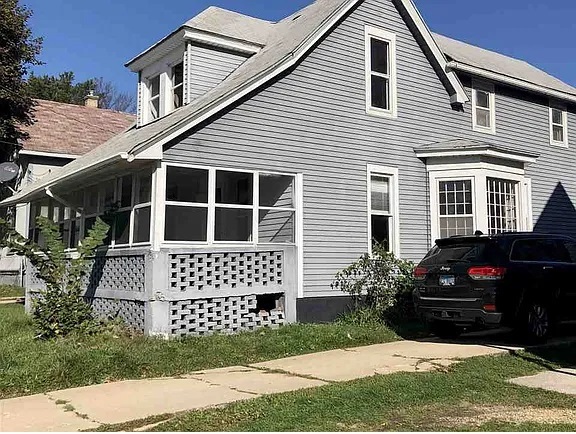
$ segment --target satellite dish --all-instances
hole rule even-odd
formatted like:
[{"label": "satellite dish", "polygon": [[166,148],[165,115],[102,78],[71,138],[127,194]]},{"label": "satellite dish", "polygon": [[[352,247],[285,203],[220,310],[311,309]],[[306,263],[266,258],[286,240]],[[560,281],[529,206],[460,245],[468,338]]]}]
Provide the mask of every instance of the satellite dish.
[{"label": "satellite dish", "polygon": [[16,178],[19,172],[19,166],[12,162],[6,162],[0,164],[0,183],[8,182]]}]

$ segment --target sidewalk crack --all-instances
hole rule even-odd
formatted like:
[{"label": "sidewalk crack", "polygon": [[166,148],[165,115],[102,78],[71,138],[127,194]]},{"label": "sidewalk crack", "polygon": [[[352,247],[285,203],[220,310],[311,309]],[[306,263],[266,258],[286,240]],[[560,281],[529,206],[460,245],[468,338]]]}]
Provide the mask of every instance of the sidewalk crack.
[{"label": "sidewalk crack", "polygon": [[50,395],[49,391],[48,393],[44,393],[44,395],[58,407],[61,407],[64,412],[69,412],[73,413],[77,417],[103,426],[103,423],[92,418],[85,414],[78,412],[71,402],[66,400],[56,398]]},{"label": "sidewalk crack", "polygon": [[325,379],[305,374],[300,374],[291,372],[276,368],[269,368],[257,366],[248,366],[248,367],[261,371],[272,374],[274,373],[286,375],[292,377],[301,378],[311,380],[319,381],[330,384],[334,384],[338,383],[337,381]]}]

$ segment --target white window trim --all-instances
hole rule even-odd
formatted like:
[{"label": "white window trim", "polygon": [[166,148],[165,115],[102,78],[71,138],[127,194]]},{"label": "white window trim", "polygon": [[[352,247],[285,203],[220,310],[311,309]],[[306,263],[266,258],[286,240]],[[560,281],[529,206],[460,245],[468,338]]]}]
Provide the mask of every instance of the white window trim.
[{"label": "white window trim", "polygon": [[[495,88],[494,84],[472,79],[472,125],[474,131],[492,134],[496,134],[496,107]],[[489,94],[490,114],[490,120],[491,126],[488,128],[477,124],[477,109],[486,110],[484,107],[478,107],[477,102],[477,92],[478,90],[490,93]]]},{"label": "white window trim", "polygon": [[[163,208],[156,206],[156,212],[162,215],[160,219],[163,223],[161,228],[155,227],[155,246],[172,248],[182,246],[203,248],[216,246],[220,247],[271,246],[301,246],[300,240],[302,236],[302,222],[300,217],[302,202],[301,180],[299,174],[269,170],[251,170],[189,164],[185,163],[169,163],[163,162],[157,175],[163,179],[157,183],[157,188],[163,188],[162,192],[157,192],[158,196],[163,198]],[[208,208],[207,225],[207,242],[189,241],[171,241],[165,240],[165,209],[167,205],[195,207],[204,207]],[[168,201],[165,193],[168,167],[177,167],[202,170],[208,171],[208,203],[188,203]],[[215,241],[215,214],[216,208],[239,209],[251,209],[253,214],[252,241]],[[248,173],[253,175],[253,205],[218,204],[215,199],[216,193],[216,173],[219,171],[242,173]],[[258,236],[259,224],[258,219],[260,210],[288,211],[294,213],[294,241],[290,243],[272,243],[260,242]],[[294,178],[294,189],[293,196],[294,207],[259,207],[259,179],[261,174],[288,176]]]},{"label": "white window trim", "polygon": [[373,213],[371,204],[372,200],[371,194],[372,192],[372,182],[371,177],[374,175],[382,175],[390,178],[390,187],[391,215],[392,220],[391,231],[390,250],[399,258],[401,253],[400,232],[400,218],[399,195],[399,172],[398,168],[377,165],[367,164],[367,230],[368,252],[372,254],[372,226],[371,217]]},{"label": "white window trim", "polygon": [[[440,225],[440,221],[442,217],[473,217],[473,227],[476,231],[477,221],[477,209],[479,209],[478,201],[478,197],[476,189],[475,178],[474,176],[466,176],[462,174],[461,176],[446,173],[441,176],[436,177],[433,184],[431,184],[431,193],[434,189],[435,194],[431,200],[431,208],[433,212],[435,223],[434,222],[438,234],[435,239],[439,237],[441,232]],[[439,183],[446,181],[471,181],[472,207],[472,214],[442,216],[440,212],[439,192]]]},{"label": "white window trim", "polygon": [[[396,46],[396,35],[388,31],[369,26],[365,26],[365,76],[366,98],[366,110],[367,114],[377,116],[391,118],[397,118],[397,69]],[[371,38],[383,40],[389,44],[389,61],[390,109],[386,110],[372,106],[371,75],[372,77],[371,62]]]},{"label": "white window trim", "polygon": [[[549,109],[549,124],[550,144],[554,146],[562,147],[566,148],[569,146],[568,133],[568,113],[566,107],[552,104],[550,104]],[[561,124],[555,124],[553,121],[553,110],[558,110],[562,112],[563,121],[562,125],[564,132],[564,141],[558,141],[554,140],[553,131],[553,126],[558,126]]]},{"label": "white window trim", "polygon": [[441,165],[429,167],[430,207],[432,245],[440,236],[439,192],[438,187],[439,181],[452,180],[472,180],[474,222],[474,231],[479,230],[486,234],[488,233],[487,184],[487,178],[498,178],[518,182],[518,231],[529,231],[533,230],[532,209],[532,197],[531,180],[525,177],[523,170],[516,170],[493,164],[473,164],[464,166],[456,165]]}]

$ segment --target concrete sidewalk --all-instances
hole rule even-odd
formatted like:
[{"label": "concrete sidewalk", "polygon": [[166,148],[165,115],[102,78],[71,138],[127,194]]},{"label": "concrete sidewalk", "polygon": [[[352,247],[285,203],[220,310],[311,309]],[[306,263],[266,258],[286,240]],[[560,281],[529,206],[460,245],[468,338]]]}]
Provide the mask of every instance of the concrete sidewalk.
[{"label": "concrete sidewalk", "polygon": [[453,344],[430,341],[426,342],[401,341],[364,347],[310,354],[246,366],[207,370],[176,378],[125,381],[59,391],[43,394],[0,401],[0,431],[73,431],[94,429],[103,424],[115,424],[170,413],[207,408],[262,396],[320,386],[334,382],[347,381],[375,375],[399,372],[423,372],[442,368],[467,358],[479,356],[501,354],[517,348],[488,346],[472,344]]}]

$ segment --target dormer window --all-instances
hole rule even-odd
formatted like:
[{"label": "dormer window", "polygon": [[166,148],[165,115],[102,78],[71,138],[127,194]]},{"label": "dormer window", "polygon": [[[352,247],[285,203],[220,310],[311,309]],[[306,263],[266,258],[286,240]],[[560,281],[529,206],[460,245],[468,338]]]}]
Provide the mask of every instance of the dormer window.
[{"label": "dormer window", "polygon": [[172,87],[171,91],[172,95],[173,109],[176,109],[183,106],[184,74],[184,66],[182,62],[172,67],[171,72],[171,79]]},{"label": "dormer window", "polygon": [[149,119],[152,120],[156,119],[160,117],[160,74],[155,77],[150,79],[148,89],[149,87]]}]

